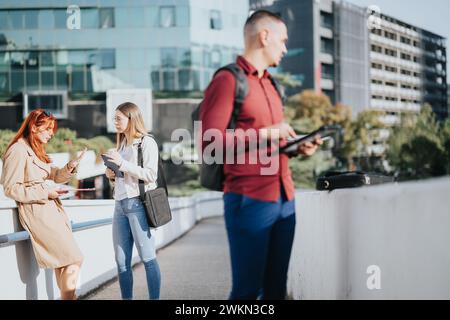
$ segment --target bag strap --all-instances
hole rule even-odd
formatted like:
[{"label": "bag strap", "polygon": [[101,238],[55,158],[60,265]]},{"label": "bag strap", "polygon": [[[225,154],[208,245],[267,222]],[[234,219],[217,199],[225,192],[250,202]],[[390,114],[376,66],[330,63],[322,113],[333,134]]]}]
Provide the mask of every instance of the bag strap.
[{"label": "bag strap", "polygon": [[[168,190],[163,167],[162,162],[160,155],[158,150],[158,168],[157,179],[156,183],[157,187],[163,187],[165,190],[168,197]],[[138,145],[138,165],[143,168],[143,158],[142,145],[143,139],[145,136],[143,136],[140,141]],[[138,181],[141,201],[142,200],[143,202],[145,198],[145,185],[144,181],[139,179]],[[146,136],[148,136],[152,138],[156,141],[153,135],[147,134]]]},{"label": "bag strap", "polygon": [[228,125],[226,129],[235,129],[238,116],[240,112],[243,102],[249,91],[246,75],[240,66],[236,63],[231,63],[217,70],[214,75],[215,76],[222,70],[228,71],[232,73],[236,80],[236,84],[234,101],[232,114]]},{"label": "bag strap", "polygon": [[285,90],[284,86],[280,84],[280,83],[277,79],[270,75],[269,77],[271,82],[273,86],[276,90],[282,101],[283,109],[287,99],[286,98]]}]

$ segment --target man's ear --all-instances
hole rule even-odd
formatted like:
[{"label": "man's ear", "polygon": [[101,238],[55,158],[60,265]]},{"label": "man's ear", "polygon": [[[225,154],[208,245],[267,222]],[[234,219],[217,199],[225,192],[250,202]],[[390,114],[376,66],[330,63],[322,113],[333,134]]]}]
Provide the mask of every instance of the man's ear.
[{"label": "man's ear", "polygon": [[267,46],[268,42],[268,39],[269,33],[268,29],[264,29],[260,31],[259,36],[260,41],[263,46]]}]

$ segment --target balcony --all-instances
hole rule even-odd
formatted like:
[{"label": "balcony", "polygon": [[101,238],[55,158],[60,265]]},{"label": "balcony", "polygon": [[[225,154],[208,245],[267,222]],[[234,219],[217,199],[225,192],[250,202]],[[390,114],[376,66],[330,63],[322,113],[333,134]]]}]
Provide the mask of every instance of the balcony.
[{"label": "balcony", "polygon": [[333,64],[334,62],[333,56],[332,54],[332,50],[330,49],[326,50],[322,50],[320,54],[320,59],[319,59],[321,63],[329,64]]},{"label": "balcony", "polygon": [[378,108],[384,110],[390,110],[401,111],[401,110],[418,112],[422,109],[420,104],[411,103],[407,103],[399,101],[389,101],[378,99],[371,99],[370,106],[373,108]]},{"label": "balcony", "polygon": [[322,75],[322,78],[320,83],[322,91],[323,90],[334,90],[334,82],[332,78],[328,78],[326,74],[327,78],[325,78],[324,79],[324,75]]}]

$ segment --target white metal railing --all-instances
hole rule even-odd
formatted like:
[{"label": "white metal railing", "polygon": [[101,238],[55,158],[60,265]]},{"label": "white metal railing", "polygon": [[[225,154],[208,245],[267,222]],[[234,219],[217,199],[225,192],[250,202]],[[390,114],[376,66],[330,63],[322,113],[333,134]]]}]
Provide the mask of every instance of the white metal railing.
[{"label": "white metal railing", "polygon": [[[0,299],[57,299],[59,294],[52,270],[42,270],[38,268],[28,237],[28,233],[21,228],[18,220],[15,201],[8,200],[0,202],[0,259],[2,266],[0,273]],[[81,296],[117,275],[111,236],[111,224],[114,207],[114,200],[63,200],[63,204],[72,222],[74,234],[76,241],[85,257],[80,277],[78,292]],[[213,192],[202,192],[191,197],[181,198],[169,198],[174,219],[168,224],[154,231],[157,249],[164,247],[195,226],[196,222],[206,217],[222,215],[223,209],[221,193]],[[137,263],[139,259],[136,251],[134,248],[133,263]]]}]

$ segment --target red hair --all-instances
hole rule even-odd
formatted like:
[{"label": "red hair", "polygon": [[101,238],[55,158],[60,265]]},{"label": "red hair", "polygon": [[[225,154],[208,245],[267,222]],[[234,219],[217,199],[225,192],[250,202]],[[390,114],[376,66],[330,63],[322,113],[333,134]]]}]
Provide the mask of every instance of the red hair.
[{"label": "red hair", "polygon": [[42,161],[46,163],[50,163],[51,161],[44,148],[44,146],[38,139],[35,131],[31,129],[49,129],[52,125],[53,133],[54,135],[57,130],[57,122],[55,117],[42,109],[36,109],[31,112],[24,121],[21,126],[19,130],[8,146],[7,150],[15,143],[22,138],[26,139],[29,144],[38,158]]}]

